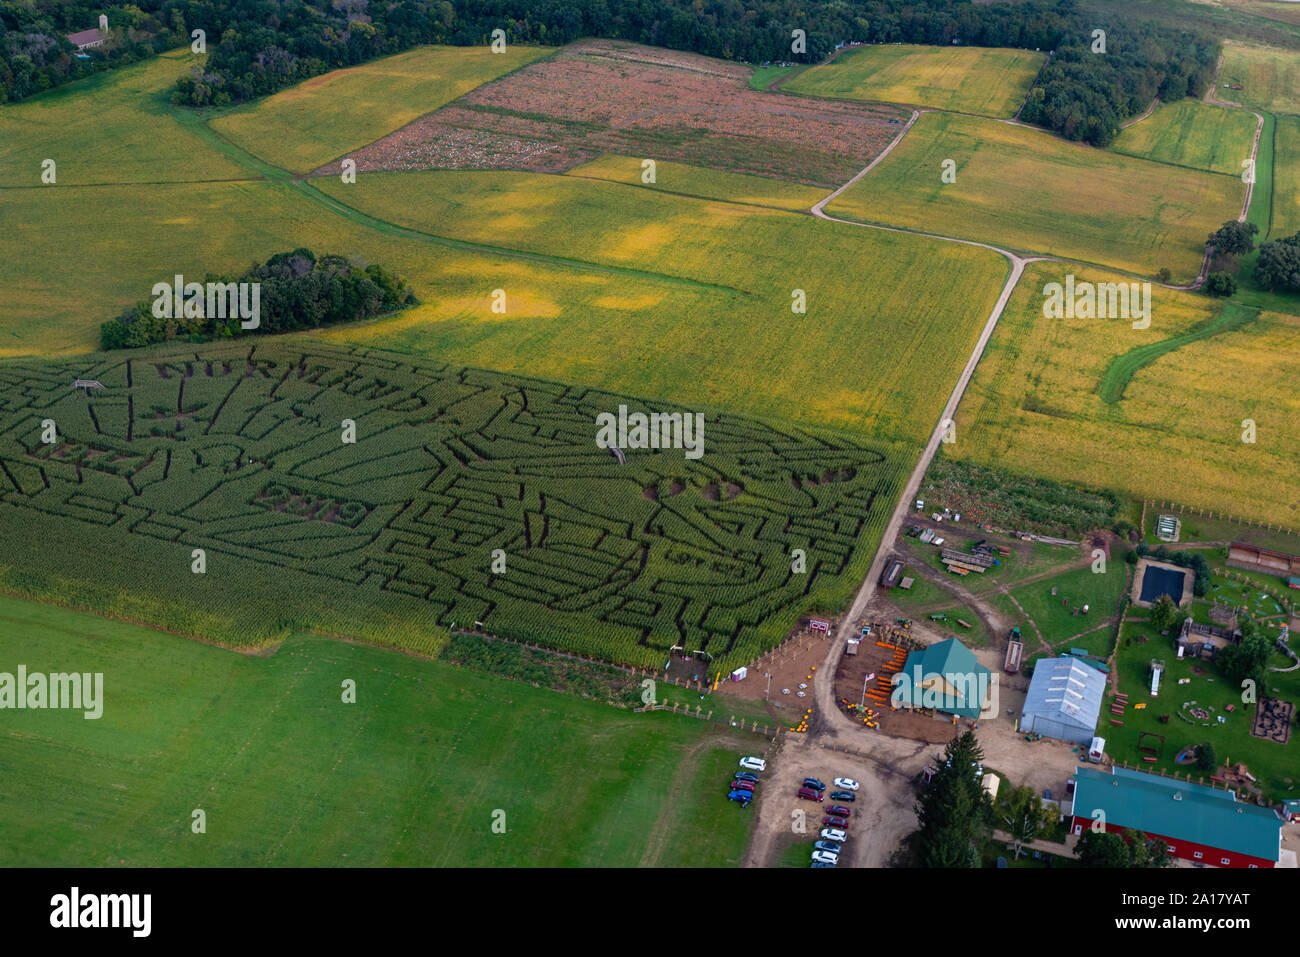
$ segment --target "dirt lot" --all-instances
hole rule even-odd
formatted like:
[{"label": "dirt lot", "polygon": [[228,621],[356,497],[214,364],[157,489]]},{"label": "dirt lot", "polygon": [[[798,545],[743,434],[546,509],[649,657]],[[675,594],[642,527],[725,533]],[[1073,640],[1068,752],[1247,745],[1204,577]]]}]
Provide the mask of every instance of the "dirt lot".
[{"label": "dirt lot", "polygon": [[[830,644],[829,635],[817,632],[804,632],[781,648],[750,666],[747,678],[739,682],[721,681],[718,687],[718,694],[724,702],[727,698],[741,698],[761,702],[768,687],[767,674],[771,673],[770,694],[767,700],[769,713],[792,728],[807,709],[815,707],[810,676],[815,676],[822,666]],[[801,683],[809,687],[800,688]]]},{"label": "dirt lot", "polygon": [[[775,177],[830,188],[845,182],[880,152],[897,133],[905,113],[893,107],[843,101],[825,101],[749,89],[749,68],[687,53],[675,53],[606,39],[575,42],[555,55],[492,82],[352,155],[359,170],[462,169],[511,169],[558,173],[608,153],[672,160],[723,170]],[[335,163],[317,172],[338,173]]]}]

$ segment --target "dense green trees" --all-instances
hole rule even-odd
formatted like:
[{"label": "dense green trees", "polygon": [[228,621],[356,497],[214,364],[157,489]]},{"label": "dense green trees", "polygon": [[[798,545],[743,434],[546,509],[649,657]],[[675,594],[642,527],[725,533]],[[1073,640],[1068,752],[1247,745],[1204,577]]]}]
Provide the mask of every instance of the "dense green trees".
[{"label": "dense green trees", "polygon": [[1207,244],[1213,246],[1216,253],[1225,253],[1235,255],[1241,255],[1254,250],[1254,237],[1258,232],[1258,226],[1253,223],[1234,221],[1229,221],[1208,237]]},{"label": "dense green trees", "polygon": [[968,730],[953,738],[945,748],[943,763],[922,795],[916,807],[920,828],[915,843],[920,866],[932,868],[980,867],[980,849],[990,835],[994,816],[992,805],[981,784],[983,753],[972,730]]},{"label": "dense green trees", "polygon": [[1121,832],[1102,832],[1089,829],[1084,832],[1076,845],[1075,850],[1080,866],[1094,868],[1158,868],[1167,866],[1169,862],[1168,846],[1161,840],[1148,838],[1136,831],[1127,828]]},{"label": "dense green trees", "polygon": [[[1023,110],[1022,119],[1101,147],[1110,143],[1123,119],[1141,113],[1156,95],[1167,101],[1201,94],[1211,80],[1220,45],[1214,40],[1149,22],[1117,10],[1099,25],[1076,10],[1072,0],[1028,0],[1022,3],[952,3],[947,0],[871,0],[850,5],[831,0],[362,0],[310,5],[302,0],[243,0],[215,5],[207,0],[138,0],[137,4],[92,6],[85,0],[31,7],[18,0],[0,0],[0,100],[19,99],[116,62],[127,62],[189,41],[192,28],[205,30],[209,55],[205,65],[178,80],[174,101],[193,106],[222,105],[263,96],[314,75],[427,43],[485,44],[494,29],[504,29],[508,42],[559,45],[584,36],[614,37],[736,60],[818,62],[848,42],[1015,47],[1053,52]],[[108,10],[114,37],[106,47],[78,60],[63,34],[95,26],[100,9]],[[804,30],[805,49],[795,53],[791,33]],[[1097,52],[1094,29],[1106,29],[1105,52]]]},{"label": "dense green trees", "polygon": [[1260,247],[1255,269],[1255,279],[1265,288],[1271,290],[1300,291],[1300,232],[1292,236],[1263,243]]},{"label": "dense green trees", "polygon": [[[303,248],[273,256],[264,265],[255,265],[238,279],[208,275],[201,280],[206,294],[210,284],[244,283],[257,285],[257,332],[272,333],[311,328],[373,316],[416,301],[407,284],[376,263],[360,267],[339,256],[316,257],[310,250]],[[227,308],[224,317],[215,313],[207,296],[201,293],[194,310],[183,308],[191,295],[185,293],[180,304],[166,294],[128,306],[117,318],[101,324],[101,347],[106,350],[141,346],[182,337],[198,342],[240,334],[242,318]],[[240,291],[240,303],[251,305],[254,299]]]}]

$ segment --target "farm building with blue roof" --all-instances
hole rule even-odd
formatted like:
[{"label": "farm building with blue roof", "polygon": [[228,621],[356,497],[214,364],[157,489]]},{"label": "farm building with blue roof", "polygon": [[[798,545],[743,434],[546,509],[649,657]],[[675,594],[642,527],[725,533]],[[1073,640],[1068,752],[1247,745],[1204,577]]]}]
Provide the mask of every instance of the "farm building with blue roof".
[{"label": "farm building with blue roof", "polygon": [[1073,657],[1063,656],[1058,658],[1041,660],[1036,664],[1023,709],[1021,731],[1040,733],[1048,737],[1083,745],[1090,744],[1096,729],[1106,682],[1105,675]]}]

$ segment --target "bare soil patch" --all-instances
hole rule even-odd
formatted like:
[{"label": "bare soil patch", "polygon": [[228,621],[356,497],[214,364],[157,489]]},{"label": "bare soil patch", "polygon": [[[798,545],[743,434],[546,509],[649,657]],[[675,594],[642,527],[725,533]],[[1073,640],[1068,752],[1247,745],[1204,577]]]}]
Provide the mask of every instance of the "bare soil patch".
[{"label": "bare soil patch", "polygon": [[[351,155],[359,170],[502,169],[560,173],[607,153],[649,157],[827,187],[842,183],[876,156],[896,134],[902,111],[883,105],[818,100],[749,89],[749,68],[699,56],[605,40],[574,43],[557,54],[478,88],[458,100]],[[341,167],[335,162],[316,171],[333,176]]]}]

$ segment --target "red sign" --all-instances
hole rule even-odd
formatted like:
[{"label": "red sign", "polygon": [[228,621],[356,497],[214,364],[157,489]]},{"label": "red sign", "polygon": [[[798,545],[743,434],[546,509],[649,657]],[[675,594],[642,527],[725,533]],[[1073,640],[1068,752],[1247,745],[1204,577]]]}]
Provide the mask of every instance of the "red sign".
[{"label": "red sign", "polygon": [[829,633],[830,628],[830,624],[829,622],[817,619],[809,619],[809,630]]}]

